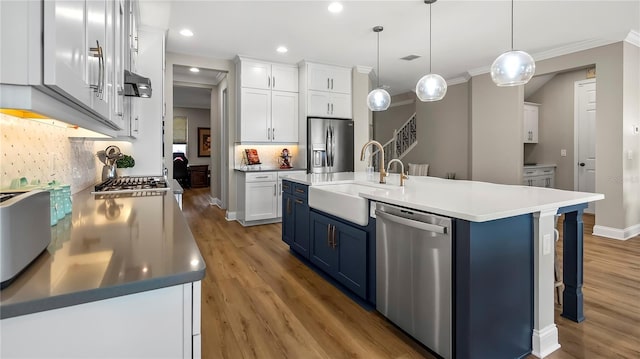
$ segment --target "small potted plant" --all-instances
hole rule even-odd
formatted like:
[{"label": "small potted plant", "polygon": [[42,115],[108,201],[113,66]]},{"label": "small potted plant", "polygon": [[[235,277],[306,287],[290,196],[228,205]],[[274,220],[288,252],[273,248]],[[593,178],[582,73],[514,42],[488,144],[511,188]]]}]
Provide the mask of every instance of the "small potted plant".
[{"label": "small potted plant", "polygon": [[[121,157],[116,160],[116,166],[118,169],[122,169],[131,168],[135,166],[135,161],[133,157],[129,155],[123,154],[122,153]],[[119,171],[123,174],[127,174],[125,173],[129,171]]]}]

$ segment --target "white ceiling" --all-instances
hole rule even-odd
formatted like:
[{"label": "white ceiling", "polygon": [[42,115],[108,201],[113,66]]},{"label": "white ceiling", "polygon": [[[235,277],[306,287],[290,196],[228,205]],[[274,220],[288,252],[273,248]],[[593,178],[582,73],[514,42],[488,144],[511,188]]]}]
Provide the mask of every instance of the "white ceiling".
[{"label": "white ceiling", "polygon": [[[297,0],[291,1],[141,0],[141,24],[168,29],[166,51],[222,59],[231,59],[238,54],[266,60],[294,64],[304,59],[326,63],[353,66],[376,67],[376,35],[372,30],[373,26],[382,25],[384,29],[380,36],[380,60],[381,84],[389,86],[390,93],[397,94],[413,90],[418,79],[428,71],[428,6],[421,0],[369,1],[342,1],[345,10],[339,14],[328,13],[327,8],[330,1]],[[561,49],[578,49],[623,40],[633,31],[637,42],[640,25],[640,0],[561,1],[517,0],[514,5],[514,46],[532,54],[536,60],[547,58]],[[432,44],[432,69],[450,82],[456,82],[468,77],[468,70],[473,73],[487,69],[495,58],[510,47],[510,2],[505,0],[489,1],[440,0],[433,5]],[[178,32],[186,26],[196,34],[190,38],[182,37]],[[274,50],[280,45],[286,45],[290,51],[282,56]],[[413,54],[423,56],[409,63],[399,58]]]}]

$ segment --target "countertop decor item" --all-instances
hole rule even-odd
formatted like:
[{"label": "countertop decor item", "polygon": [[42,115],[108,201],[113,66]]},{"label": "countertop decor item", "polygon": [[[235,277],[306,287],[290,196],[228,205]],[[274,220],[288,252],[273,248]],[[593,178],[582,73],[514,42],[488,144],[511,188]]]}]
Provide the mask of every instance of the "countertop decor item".
[{"label": "countertop decor item", "polygon": [[390,105],[391,101],[390,95],[385,89],[380,86],[380,57],[379,53],[380,43],[380,34],[383,30],[383,26],[375,26],[373,30],[377,35],[377,71],[376,75],[377,79],[377,87],[368,94],[367,98],[367,102],[368,106],[371,111],[383,111],[388,109]]},{"label": "countertop decor item", "polygon": [[289,150],[286,148],[284,148],[281,153],[279,157],[280,167],[282,169],[288,169],[292,168],[291,164],[291,160],[292,156],[290,154]]},{"label": "countertop decor item", "polygon": [[244,152],[247,165],[257,165],[261,164],[258,153],[256,149],[245,149]]},{"label": "countertop decor item", "polygon": [[438,0],[424,0],[425,4],[429,4],[429,73],[421,78],[416,85],[416,94],[419,99],[424,102],[438,101],[443,99],[447,91],[447,84],[442,75],[431,73],[432,58],[431,54],[432,44],[431,38],[432,36],[431,26],[432,27],[431,5]]}]

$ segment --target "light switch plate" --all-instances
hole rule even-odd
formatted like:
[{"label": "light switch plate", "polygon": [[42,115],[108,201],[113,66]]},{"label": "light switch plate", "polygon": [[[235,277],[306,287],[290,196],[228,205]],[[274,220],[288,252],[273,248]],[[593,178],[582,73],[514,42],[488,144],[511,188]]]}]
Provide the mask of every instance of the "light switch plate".
[{"label": "light switch plate", "polygon": [[565,149],[561,149],[561,157],[566,157],[567,155],[567,150]]}]

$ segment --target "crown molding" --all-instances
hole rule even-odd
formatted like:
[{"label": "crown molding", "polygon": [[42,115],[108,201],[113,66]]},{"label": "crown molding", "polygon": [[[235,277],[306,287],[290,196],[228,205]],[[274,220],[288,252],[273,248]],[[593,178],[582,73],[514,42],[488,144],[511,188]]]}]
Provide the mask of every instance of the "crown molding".
[{"label": "crown molding", "polygon": [[628,33],[628,34],[625,39],[625,41],[638,47],[640,47],[640,33],[636,31],[632,30]]},{"label": "crown molding", "polygon": [[450,79],[446,80],[448,86],[450,86],[464,83],[468,82],[471,78],[471,76],[467,73],[457,77]]},{"label": "crown molding", "polygon": [[354,67],[358,73],[367,74],[368,74],[370,75],[371,71],[372,73],[373,67],[360,65],[358,65]]}]

